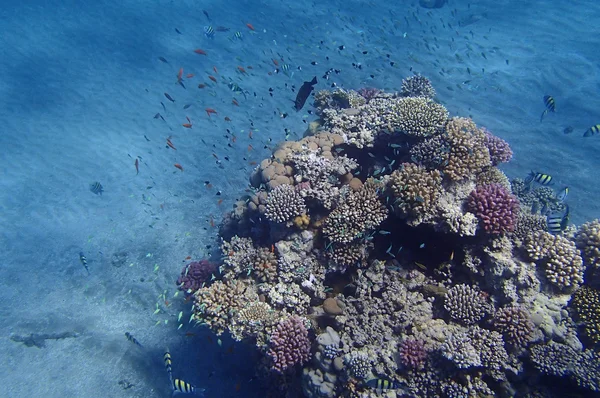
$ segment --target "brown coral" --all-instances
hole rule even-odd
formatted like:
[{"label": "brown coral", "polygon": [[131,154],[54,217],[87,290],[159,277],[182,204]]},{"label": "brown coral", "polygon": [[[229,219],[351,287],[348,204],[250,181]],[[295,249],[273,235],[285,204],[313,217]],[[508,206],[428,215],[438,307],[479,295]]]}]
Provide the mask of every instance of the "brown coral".
[{"label": "brown coral", "polygon": [[575,287],[583,282],[583,271],[584,273],[583,261],[577,248],[573,242],[566,238],[561,236],[556,236],[544,231],[537,231],[529,236],[526,242],[525,249],[531,258],[544,268],[547,279],[559,288],[568,288]]},{"label": "brown coral", "polygon": [[416,225],[435,216],[436,204],[442,190],[442,178],[441,173],[437,170],[428,171],[423,167],[410,163],[403,163],[400,168],[392,173],[390,178],[392,190],[395,198],[394,205],[395,210],[402,216],[407,218],[409,224]]},{"label": "brown coral", "polygon": [[484,168],[491,166],[491,162],[489,150],[485,144],[485,135],[483,131],[479,129],[471,119],[454,117],[447,124],[445,138],[449,145],[450,149],[447,164],[443,170],[445,176],[452,180],[457,181],[469,178],[483,171]]},{"label": "brown coral", "polygon": [[239,281],[230,281],[226,282],[216,281],[208,287],[202,288],[194,293],[193,319],[200,323],[205,322],[218,335],[222,334],[228,327],[232,318],[236,315],[237,311],[243,306],[245,299],[243,295],[246,290],[244,283]]},{"label": "brown coral", "polygon": [[269,220],[280,223],[289,221],[295,217],[304,214],[306,211],[304,200],[297,190],[296,190],[290,185],[284,184],[278,186],[271,191],[268,196],[265,208],[265,215]]},{"label": "brown coral", "polygon": [[577,247],[583,251],[584,257],[587,265],[592,265],[595,267],[600,267],[600,220],[596,219],[596,220],[591,221],[584,224],[580,227],[576,235],[576,241]]},{"label": "brown coral", "polygon": [[387,209],[380,200],[378,194],[379,185],[372,180],[368,180],[360,190],[350,192],[345,201],[329,214],[323,225],[323,234],[332,242],[346,244],[360,238],[367,232],[375,228],[385,220],[388,214]]}]

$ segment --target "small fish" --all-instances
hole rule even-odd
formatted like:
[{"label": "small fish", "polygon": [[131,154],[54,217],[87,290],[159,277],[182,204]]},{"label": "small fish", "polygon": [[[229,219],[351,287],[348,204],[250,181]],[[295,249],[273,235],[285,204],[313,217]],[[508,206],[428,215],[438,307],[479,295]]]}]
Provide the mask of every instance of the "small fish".
[{"label": "small fish", "polygon": [[376,389],[379,393],[387,390],[395,390],[403,388],[401,384],[395,381],[387,379],[381,378],[374,378],[365,382],[366,387]]},{"label": "small fish", "polygon": [[210,23],[211,19],[207,11],[205,10],[203,10],[203,14],[204,14]]},{"label": "small fish", "polygon": [[553,178],[549,175],[537,172],[532,171],[528,176],[526,180],[525,181],[526,184],[530,184],[532,182],[536,182],[540,184],[545,186],[550,185],[551,182]]},{"label": "small fish", "polygon": [[239,41],[243,40],[243,36],[241,32],[240,31],[236,31],[232,37],[232,40],[241,40]]},{"label": "small fish", "polygon": [[172,361],[171,356],[169,351],[167,350],[164,354],[164,356],[163,356],[165,368],[169,376],[170,381],[172,382]]},{"label": "small fish", "polygon": [[556,199],[561,202],[565,202],[568,196],[569,192],[569,187],[565,187],[556,195]]},{"label": "small fish", "polygon": [[194,50],[194,51],[196,54],[203,55],[207,56],[207,53],[203,50],[199,48],[197,49]]},{"label": "small fish", "polygon": [[213,27],[211,26],[205,26],[204,29],[204,33],[207,38],[213,38],[215,34],[215,31]]},{"label": "small fish", "polygon": [[583,136],[586,137],[592,136],[597,134],[600,133],[600,124],[596,124],[588,129],[589,130],[586,130]]},{"label": "small fish", "polygon": [[210,117],[211,114],[217,114],[216,110],[215,110],[212,108],[206,108],[205,110],[208,116]]},{"label": "small fish", "polygon": [[208,76],[210,80],[216,83],[217,81],[217,80],[214,76],[210,75]]},{"label": "small fish", "polygon": [[79,255],[80,261],[88,273],[88,276],[90,273],[86,257],[83,252],[80,252]]},{"label": "small fish", "polygon": [[306,101],[311,93],[314,89],[314,85],[318,84],[316,76],[309,82],[305,81],[298,91],[298,93],[294,102],[294,106],[296,111],[300,111],[304,106]]},{"label": "small fish", "polygon": [[164,95],[169,101],[174,102],[176,101],[169,95],[169,94],[165,92]]},{"label": "small fish", "polygon": [[175,167],[180,170],[183,171],[183,167],[178,163],[175,163],[174,166]]},{"label": "small fish", "polygon": [[92,192],[97,195],[102,195],[102,194],[104,190],[102,185],[98,182],[93,182],[95,183],[90,184],[89,188],[91,192]]},{"label": "small fish", "polygon": [[567,205],[564,215],[548,215],[546,220],[547,222],[547,228],[549,232],[553,234],[557,234],[565,230],[568,225],[570,217],[570,210]]},{"label": "small fish", "polygon": [[181,125],[185,128],[192,128],[192,124],[190,123],[185,123]]},{"label": "small fish", "polygon": [[226,32],[230,30],[230,28],[222,26],[217,26],[215,29],[216,31],[221,32]]},{"label": "small fish", "polygon": [[136,158],[135,163],[134,163],[136,171],[136,175],[140,174],[139,173],[139,160],[140,159]]},{"label": "small fish", "polygon": [[169,64],[168,63],[167,59],[161,56],[157,58],[162,62],[165,63]]},{"label": "small fish", "polygon": [[540,119],[540,123],[542,121],[545,115],[549,112],[555,112],[556,110],[555,101],[553,97],[549,95],[543,96],[543,100],[546,108],[542,114]]},{"label": "small fish", "polygon": [[166,142],[168,146],[169,147],[175,150],[177,150],[173,143],[171,142],[170,138],[167,138]]},{"label": "small fish", "polygon": [[246,25],[251,31],[255,31],[255,29],[253,25],[249,23],[246,23]]},{"label": "small fish", "polygon": [[242,93],[245,98],[247,98],[246,95],[246,91],[242,89],[239,85],[234,82],[232,82],[228,84],[229,89],[233,92],[238,93]]},{"label": "small fish", "polygon": [[128,340],[134,344],[140,347],[143,347],[135,337],[128,332],[125,332],[125,335],[127,339]]}]

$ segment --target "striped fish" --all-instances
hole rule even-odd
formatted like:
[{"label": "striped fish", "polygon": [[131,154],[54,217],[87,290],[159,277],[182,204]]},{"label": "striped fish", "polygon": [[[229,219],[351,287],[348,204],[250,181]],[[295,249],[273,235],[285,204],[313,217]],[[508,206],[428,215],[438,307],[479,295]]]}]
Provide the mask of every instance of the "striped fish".
[{"label": "striped fish", "polygon": [[243,40],[243,36],[241,32],[240,31],[236,31],[232,37],[233,40],[241,40],[239,41]]},{"label": "striped fish", "polygon": [[543,97],[544,104],[546,108],[542,114],[540,119],[540,123],[542,121],[544,116],[549,112],[554,112],[556,111],[556,107],[554,98],[551,96],[547,95]]},{"label": "striped fish", "polygon": [[215,34],[215,31],[213,27],[211,26],[205,26],[204,29],[204,33],[207,38],[213,38]]},{"label": "striped fish", "polygon": [[97,195],[102,195],[102,194],[104,190],[102,185],[98,182],[93,182],[95,183],[90,184],[89,188],[91,192],[92,192]]},{"label": "striped fish", "polygon": [[140,347],[143,347],[135,337],[128,332],[125,332],[125,335],[128,340],[134,344]]},{"label": "striped fish", "polygon": [[401,389],[402,385],[395,381],[383,378],[377,378],[369,380],[364,384],[369,388],[377,389],[377,392],[382,392],[388,390],[394,390]]},{"label": "striped fish", "polygon": [[167,350],[164,354],[163,359],[164,357],[164,362],[165,368],[169,376],[169,380],[171,381],[171,384],[173,379],[172,376],[172,362],[170,352]]},{"label": "striped fish", "polygon": [[566,200],[567,198],[569,193],[569,189],[568,187],[564,187],[556,196],[556,199],[561,202],[567,201]]},{"label": "striped fish", "polygon": [[229,88],[232,92],[239,93],[243,94],[246,99],[246,93],[238,84],[234,82],[230,82],[228,85]]},{"label": "striped fish", "polygon": [[583,136],[586,137],[592,136],[597,134],[600,133],[600,124],[595,124],[597,125],[592,126],[587,130],[586,131]]},{"label": "striped fish", "polygon": [[535,182],[545,186],[550,185],[550,184],[552,180],[553,179],[551,175],[546,174],[532,171],[529,175],[525,182],[527,184],[532,183],[530,182]]},{"label": "striped fish", "polygon": [[570,210],[568,206],[566,206],[566,212],[562,215],[548,215],[546,220],[547,222],[547,226],[548,232],[554,234],[558,234],[565,230],[568,225],[570,217]]},{"label": "striped fish", "polygon": [[91,271],[89,271],[87,259],[83,252],[80,252],[79,255],[80,261],[88,273],[89,276],[90,272]]},{"label": "striped fish", "polygon": [[180,393],[190,394],[194,394],[201,393],[198,389],[189,383],[186,382],[180,379],[174,379],[173,383],[174,391]]}]

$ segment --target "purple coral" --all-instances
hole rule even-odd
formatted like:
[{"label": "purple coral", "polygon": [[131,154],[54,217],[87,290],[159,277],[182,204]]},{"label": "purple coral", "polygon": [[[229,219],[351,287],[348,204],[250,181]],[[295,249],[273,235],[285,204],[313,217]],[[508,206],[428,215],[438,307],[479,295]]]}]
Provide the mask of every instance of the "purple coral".
[{"label": "purple coral", "polygon": [[382,93],[382,90],[381,90],[374,88],[367,87],[363,87],[358,90],[358,94],[363,97],[366,101],[368,104],[368,102]]},{"label": "purple coral", "polygon": [[270,348],[267,353],[271,358],[273,363],[272,369],[282,373],[288,369],[298,364],[303,364],[310,359],[311,343],[308,336],[308,332],[301,318],[297,316],[293,316],[280,322],[271,336],[270,343]]},{"label": "purple coral", "polygon": [[488,148],[492,165],[497,165],[503,162],[508,162],[512,157],[513,153],[508,143],[504,140],[494,135],[486,129],[484,128],[485,137],[484,141],[484,145]]},{"label": "purple coral", "polygon": [[421,368],[425,363],[427,356],[427,351],[422,340],[408,338],[410,339],[403,340],[399,347],[399,355],[401,363],[405,366],[411,368]]},{"label": "purple coral", "polygon": [[515,227],[518,214],[519,203],[516,197],[512,194],[503,186],[499,184],[487,184],[478,186],[469,196],[467,200],[467,204],[470,211],[474,212],[479,220],[482,227],[486,233],[493,234],[500,234],[513,231]]},{"label": "purple coral", "polygon": [[202,260],[198,262],[195,261],[188,264],[183,268],[182,272],[177,281],[179,289],[189,294],[193,293],[202,287],[203,283],[217,270],[217,265],[207,260]]}]

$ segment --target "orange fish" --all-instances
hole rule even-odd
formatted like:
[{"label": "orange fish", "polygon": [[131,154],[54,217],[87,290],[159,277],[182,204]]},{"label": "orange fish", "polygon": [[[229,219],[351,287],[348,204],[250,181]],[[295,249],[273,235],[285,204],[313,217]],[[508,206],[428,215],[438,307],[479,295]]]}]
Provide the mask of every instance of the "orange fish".
[{"label": "orange fish", "polygon": [[188,256],[184,259],[187,260],[189,260],[193,257],[189,256]]},{"label": "orange fish", "polygon": [[210,226],[214,228],[215,227],[215,223],[212,214],[210,217]]},{"label": "orange fish", "polygon": [[255,29],[252,24],[248,23],[246,23],[246,25],[251,31],[255,31]]},{"label": "orange fish", "polygon": [[217,114],[219,114],[212,108],[206,108],[205,110],[208,116],[209,116],[209,118],[212,113]]},{"label": "orange fish", "polygon": [[235,135],[233,135],[231,141],[232,139],[233,144],[234,143],[238,140],[237,139]]},{"label": "orange fish", "polygon": [[248,137],[251,139],[253,139],[253,135],[252,130],[249,130]]},{"label": "orange fish", "polygon": [[208,183],[209,184],[205,184],[205,187],[208,189],[212,189],[212,184]]},{"label": "orange fish", "polygon": [[171,141],[170,138],[166,138],[168,139],[166,141],[168,146],[173,149],[176,150],[176,148]]},{"label": "orange fish", "polygon": [[177,79],[179,83],[182,79],[183,73],[183,68],[180,68],[179,73],[178,71]]},{"label": "orange fish", "polygon": [[241,66],[237,66],[238,71],[243,74],[247,74],[246,70]]},{"label": "orange fish", "polygon": [[224,201],[222,200],[224,199],[219,199],[218,202],[219,207],[222,203]]},{"label": "orange fish", "polygon": [[252,166],[258,165],[257,164],[257,162],[256,161],[252,161],[248,163]]},{"label": "orange fish", "polygon": [[248,151],[252,151],[253,149],[252,145],[249,144],[248,147]]},{"label": "orange fish", "polygon": [[273,243],[271,246],[271,253],[274,253],[275,252],[275,248]]},{"label": "orange fish", "polygon": [[184,127],[187,128],[192,128],[192,124],[190,123],[185,123],[181,125]]},{"label": "orange fish", "polygon": [[273,62],[275,66],[279,66],[279,64],[277,60],[276,59],[272,59]]},{"label": "orange fish", "polygon": [[180,170],[183,171],[183,167],[178,163],[175,163],[174,166],[175,167]]},{"label": "orange fish", "polygon": [[237,100],[235,99],[233,99],[232,102],[233,105],[238,106],[239,106],[239,104]]},{"label": "orange fish", "polygon": [[206,57],[207,53],[203,50],[198,48],[199,49],[195,49],[194,51],[195,53],[201,55],[205,55]]},{"label": "orange fish", "polygon": [[226,116],[224,119],[225,121],[229,122],[233,121],[228,117]]},{"label": "orange fish", "polygon": [[190,79],[190,78],[194,77],[194,74],[192,73],[190,73],[186,75],[186,78]]},{"label": "orange fish", "polygon": [[165,304],[168,308],[169,305],[169,301],[165,300]]},{"label": "orange fish", "polygon": [[214,76],[210,75],[209,76],[208,75],[209,79],[216,83],[217,81],[217,80]]},{"label": "orange fish", "polygon": [[217,155],[214,153],[212,153],[212,156],[218,160],[219,159]]},{"label": "orange fish", "polygon": [[213,69],[216,74],[218,74],[218,70],[217,70],[216,66],[213,66]]},{"label": "orange fish", "polygon": [[202,89],[206,87],[206,86],[207,85],[202,83],[198,85],[198,88]]},{"label": "orange fish", "polygon": [[139,160],[136,158],[134,165],[135,165],[136,171],[136,175],[140,174],[139,173]]}]

